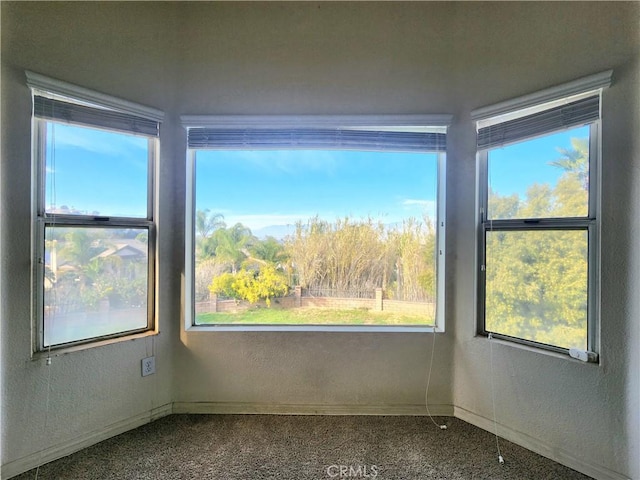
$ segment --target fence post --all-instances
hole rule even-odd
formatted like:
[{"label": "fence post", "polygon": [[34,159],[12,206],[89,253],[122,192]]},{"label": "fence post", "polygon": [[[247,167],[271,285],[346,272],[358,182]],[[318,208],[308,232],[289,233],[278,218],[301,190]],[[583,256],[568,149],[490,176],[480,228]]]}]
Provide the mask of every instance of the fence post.
[{"label": "fence post", "polygon": [[215,313],[216,311],[217,313],[217,294],[215,293],[210,293],[210,311]]},{"label": "fence post", "polygon": [[297,307],[301,307],[301,293],[302,287],[300,286],[295,286],[294,290],[295,302],[295,306]]},{"label": "fence post", "polygon": [[375,291],[375,310],[378,311],[383,311],[383,292],[382,288],[376,288]]}]

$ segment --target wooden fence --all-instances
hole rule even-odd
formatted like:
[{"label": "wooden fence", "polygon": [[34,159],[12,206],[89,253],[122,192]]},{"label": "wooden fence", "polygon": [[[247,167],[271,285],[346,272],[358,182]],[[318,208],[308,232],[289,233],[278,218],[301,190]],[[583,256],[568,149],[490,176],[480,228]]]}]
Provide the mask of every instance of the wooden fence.
[{"label": "wooden fence", "polygon": [[[419,302],[385,299],[381,288],[375,288],[373,298],[358,298],[317,296],[303,295],[302,287],[295,287],[292,295],[271,299],[271,308],[280,308],[284,309],[297,308],[357,309],[364,309],[376,311],[383,311],[408,314],[422,314],[432,310],[435,305],[431,302]],[[219,299],[216,294],[211,294],[210,299],[204,302],[198,302],[195,306],[196,314],[221,312],[236,313],[247,310],[253,306],[249,302],[230,299]],[[256,305],[266,306],[265,302],[261,301]]]}]

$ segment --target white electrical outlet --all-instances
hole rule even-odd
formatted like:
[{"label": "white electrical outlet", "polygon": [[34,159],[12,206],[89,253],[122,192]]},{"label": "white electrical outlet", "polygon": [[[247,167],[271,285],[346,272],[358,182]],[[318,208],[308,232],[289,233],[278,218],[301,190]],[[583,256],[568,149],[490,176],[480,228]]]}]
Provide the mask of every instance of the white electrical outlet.
[{"label": "white electrical outlet", "polygon": [[141,363],[142,367],[142,377],[146,376],[151,375],[155,373],[155,358],[156,357],[153,356],[142,359]]}]

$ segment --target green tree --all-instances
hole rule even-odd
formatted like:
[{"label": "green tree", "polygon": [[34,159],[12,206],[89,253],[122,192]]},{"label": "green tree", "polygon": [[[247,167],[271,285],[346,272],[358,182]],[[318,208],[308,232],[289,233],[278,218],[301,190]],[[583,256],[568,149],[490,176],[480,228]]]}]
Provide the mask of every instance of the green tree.
[{"label": "green tree", "polygon": [[226,226],[223,215],[219,213],[211,213],[209,208],[202,210],[197,210],[195,218],[195,232],[197,238],[206,239],[216,230],[220,228],[225,228]]},{"label": "green tree", "polygon": [[236,223],[233,227],[227,228],[222,228],[215,231],[213,235],[216,241],[215,255],[220,261],[229,265],[232,273],[237,272],[241,265],[244,259],[248,257],[248,248],[252,246],[255,239],[251,234],[251,230],[240,223]]},{"label": "green tree", "polygon": [[588,181],[589,173],[588,169],[589,149],[588,138],[571,138],[572,149],[558,148],[558,152],[561,153],[562,157],[550,162],[550,165],[560,168],[571,176],[575,176],[586,191],[588,188]]},{"label": "green tree", "polygon": [[253,258],[260,260],[267,263],[276,265],[281,262],[286,262],[288,259],[288,255],[283,244],[273,237],[269,236],[264,239],[265,240],[255,242],[249,250]]},{"label": "green tree", "polygon": [[507,196],[501,196],[490,189],[488,195],[488,218],[497,219],[508,219],[517,217],[520,206],[520,200],[519,195],[515,194]]},{"label": "green tree", "polygon": [[[509,335],[562,346],[586,348],[588,263],[588,242],[585,230],[491,231],[487,232],[486,251],[486,308],[487,329]],[[587,214],[588,202],[588,145],[586,139],[572,139],[573,150],[559,149],[564,158],[549,163],[564,171],[554,187],[546,184],[529,186],[523,202],[517,196],[501,197],[490,191],[491,212],[494,218],[530,218],[583,216]]]},{"label": "green tree", "polygon": [[88,264],[98,254],[105,250],[104,244],[101,238],[97,237],[93,232],[85,228],[72,228],[65,236],[64,246],[60,253],[75,267],[80,268]]},{"label": "green tree", "polygon": [[226,227],[223,214],[217,213],[211,213],[209,209],[197,210],[195,217],[195,228],[196,258],[203,260],[209,258],[214,257],[218,242],[213,234],[218,230]]},{"label": "green tree", "polygon": [[148,244],[148,232],[146,231],[144,231],[136,235],[136,240],[144,244]]},{"label": "green tree", "polygon": [[[78,310],[93,309],[97,307],[98,301],[110,292],[107,278],[101,274],[104,260],[98,255],[106,250],[109,244],[106,239],[104,232],[99,232],[94,229],[84,228],[52,228],[47,231],[46,245],[50,256],[49,261],[55,263],[49,266],[49,274],[48,278],[51,282],[50,287],[45,293],[46,304],[55,305],[58,309],[62,305],[71,310]],[[63,238],[63,240],[49,240],[53,238]],[[55,230],[66,231],[63,235]]]},{"label": "green tree", "polygon": [[[139,307],[147,301],[147,259],[145,254],[139,258],[129,257],[125,259],[118,254],[117,247],[120,242],[130,240],[135,230],[123,229],[69,228],[65,227],[64,241],[52,241],[47,239],[46,247],[49,253],[48,276],[49,283],[45,296],[48,305],[55,305],[59,310],[64,305],[67,310],[92,310],[98,307],[100,301],[109,299],[111,307]],[[136,240],[140,241],[140,236],[147,233],[138,233]]]}]

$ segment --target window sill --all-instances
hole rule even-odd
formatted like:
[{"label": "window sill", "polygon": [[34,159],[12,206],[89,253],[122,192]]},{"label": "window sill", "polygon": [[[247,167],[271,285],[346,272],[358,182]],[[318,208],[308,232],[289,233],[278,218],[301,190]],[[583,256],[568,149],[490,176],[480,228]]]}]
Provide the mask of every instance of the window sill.
[{"label": "window sill", "polygon": [[[185,329],[187,333],[226,332],[305,332],[352,333],[433,333],[433,326],[391,326],[340,325],[237,325],[204,325],[190,326]],[[444,333],[444,329],[436,328],[436,333]]]},{"label": "window sill", "polygon": [[478,333],[475,338],[483,340],[495,342],[496,344],[510,347],[534,353],[540,354],[559,359],[568,360],[575,363],[599,366],[601,362],[600,354],[597,356],[597,360],[593,362],[587,362],[579,360],[570,356],[568,351],[564,352],[555,351],[550,349],[525,344],[500,338],[494,338],[490,341],[487,336]]},{"label": "window sill", "polygon": [[155,330],[149,330],[143,332],[101,340],[93,342],[65,347],[57,348],[51,348],[51,351],[45,350],[39,351],[32,353],[31,358],[32,361],[39,361],[43,359],[57,357],[77,352],[104,346],[111,345],[128,341],[133,341],[152,336],[156,336],[160,334],[160,332]]}]

